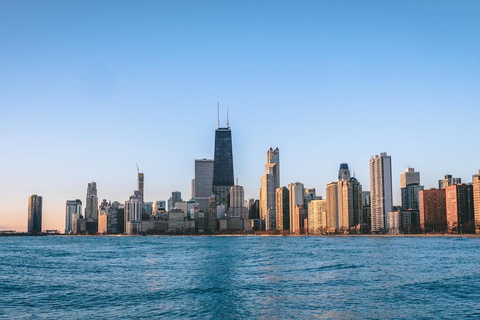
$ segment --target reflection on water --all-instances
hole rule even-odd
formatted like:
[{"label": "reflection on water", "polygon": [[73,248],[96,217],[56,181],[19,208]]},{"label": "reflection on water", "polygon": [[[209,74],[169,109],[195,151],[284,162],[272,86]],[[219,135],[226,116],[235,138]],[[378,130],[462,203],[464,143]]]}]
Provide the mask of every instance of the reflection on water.
[{"label": "reflection on water", "polygon": [[6,237],[0,239],[0,318],[88,319],[109,317],[134,319],[157,318],[242,319],[249,318],[271,319],[300,318],[333,319],[393,319],[480,318],[480,238],[457,238],[303,237]]}]

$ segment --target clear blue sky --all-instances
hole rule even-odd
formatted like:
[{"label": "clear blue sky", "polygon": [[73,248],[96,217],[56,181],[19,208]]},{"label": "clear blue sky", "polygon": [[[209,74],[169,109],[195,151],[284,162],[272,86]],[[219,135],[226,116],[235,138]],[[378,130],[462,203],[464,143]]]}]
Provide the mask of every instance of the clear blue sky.
[{"label": "clear blue sky", "polygon": [[385,151],[392,156],[395,204],[399,204],[399,174],[409,165],[421,172],[422,185],[433,188],[444,174],[450,173],[468,183],[480,167],[478,123],[480,116],[480,1],[30,1],[5,1],[0,2],[0,202],[0,229],[27,230],[27,196],[38,194],[44,197],[44,229],[64,229],[65,200],[79,198],[85,201],[87,183],[96,180],[100,199],[126,201],[136,188],[136,162],[145,173],[146,201],[166,200],[174,189],[181,191],[184,199],[190,197],[190,180],[194,175],[194,158],[213,157],[214,131],[216,127],[216,100],[220,99],[224,120],[227,103],[230,108],[230,123],[233,134],[235,175],[246,190],[246,197],[257,197],[268,148],[278,146],[281,153],[281,185],[299,181],[325,195],[325,184],[335,179],[340,162],[348,162],[365,189],[369,189],[369,156]]}]

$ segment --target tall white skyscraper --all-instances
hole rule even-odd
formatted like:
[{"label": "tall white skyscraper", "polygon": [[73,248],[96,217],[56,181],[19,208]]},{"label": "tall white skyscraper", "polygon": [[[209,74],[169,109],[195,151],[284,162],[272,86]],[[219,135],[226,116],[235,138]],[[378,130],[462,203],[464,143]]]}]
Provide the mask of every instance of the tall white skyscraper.
[{"label": "tall white skyscraper", "polygon": [[295,214],[297,206],[303,206],[304,202],[304,185],[299,182],[291,183],[288,185],[289,191],[290,217],[290,233],[298,233],[301,231],[295,227],[299,225],[298,216]]},{"label": "tall white skyscraper", "polygon": [[393,212],[392,180],[391,157],[385,153],[381,153],[378,155],[373,156],[370,160],[370,169],[371,215],[371,233],[381,233],[385,232],[385,221],[386,213]]}]

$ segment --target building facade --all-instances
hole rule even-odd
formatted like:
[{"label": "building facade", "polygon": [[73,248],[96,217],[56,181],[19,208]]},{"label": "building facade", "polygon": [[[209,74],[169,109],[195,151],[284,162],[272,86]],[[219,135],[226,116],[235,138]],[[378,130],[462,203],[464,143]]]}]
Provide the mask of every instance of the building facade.
[{"label": "building facade", "polygon": [[435,189],[434,188],[427,190],[419,190],[419,202],[420,228],[423,232],[428,233],[442,233],[446,232],[447,225],[446,210],[446,198],[445,189]]},{"label": "building facade", "polygon": [[281,231],[287,231],[290,229],[289,200],[289,189],[285,187],[281,187],[276,189],[275,197],[276,209],[276,230]]},{"label": "building facade", "polygon": [[73,221],[76,219],[80,219],[82,215],[82,202],[79,198],[75,200],[68,200],[66,201],[65,226],[65,234],[69,234],[73,233]]},{"label": "building facade", "polygon": [[42,202],[43,200],[41,196],[35,195],[29,196],[28,205],[28,229],[27,229],[29,234],[38,234],[42,232]]},{"label": "building facade", "polygon": [[452,233],[475,233],[474,213],[473,192],[473,185],[469,184],[457,184],[445,187],[446,206],[447,232]]},{"label": "building facade", "polygon": [[227,128],[222,128],[218,127],[215,132],[214,166],[213,171],[213,175],[212,190],[215,197],[216,205],[218,206],[223,205],[227,209],[230,202],[230,189],[234,184],[234,166],[233,161],[232,138],[231,130],[227,124]]},{"label": "building facade", "polygon": [[474,207],[475,230],[476,234],[480,234],[480,169],[478,174],[473,176],[473,181],[472,183],[473,187]]},{"label": "building facade", "polygon": [[300,233],[299,226],[301,225],[299,220],[299,216],[297,211],[297,206],[303,206],[304,202],[304,185],[299,182],[294,183],[290,183],[288,186],[289,192],[289,203],[290,209],[289,211],[290,233]]},{"label": "building facade", "polygon": [[213,178],[214,164],[214,160],[210,159],[202,158],[204,159],[196,159],[195,162],[194,196],[195,200],[199,205],[199,210],[207,212],[208,208],[208,204],[209,198],[213,193]]},{"label": "building facade", "polygon": [[462,183],[461,180],[461,178],[453,178],[452,175],[448,174],[446,175],[445,175],[444,179],[439,180],[438,182],[439,186],[438,188],[440,189],[444,189],[449,186]]},{"label": "building facade", "polygon": [[313,200],[309,203],[308,210],[308,234],[319,234],[323,233],[324,229],[326,229],[327,212],[327,200]]},{"label": "building facade", "polygon": [[391,161],[391,157],[385,153],[381,153],[378,155],[373,156],[370,160],[370,170],[371,216],[371,233],[385,233],[385,221],[386,213],[393,212],[392,178]]}]

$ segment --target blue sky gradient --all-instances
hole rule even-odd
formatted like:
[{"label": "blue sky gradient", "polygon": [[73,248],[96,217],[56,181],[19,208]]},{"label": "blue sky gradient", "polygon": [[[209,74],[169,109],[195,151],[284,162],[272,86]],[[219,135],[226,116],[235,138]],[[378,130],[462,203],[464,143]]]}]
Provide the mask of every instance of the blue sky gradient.
[{"label": "blue sky gradient", "polygon": [[0,6],[0,149],[0,229],[27,230],[27,196],[38,194],[44,197],[44,229],[64,229],[65,200],[79,198],[85,201],[87,182],[97,181],[99,199],[126,201],[136,188],[136,162],[145,173],[146,201],[166,200],[174,189],[182,192],[183,198],[189,198],[195,158],[212,158],[216,117],[216,100],[220,100],[223,124],[228,104],[233,135],[235,175],[245,187],[247,197],[257,197],[268,148],[279,146],[281,154],[281,185],[299,181],[324,196],[326,183],[336,179],[339,163],[348,162],[365,189],[369,189],[369,157],[384,151],[392,156],[395,204],[400,204],[399,175],[408,165],[421,172],[422,183],[428,188],[437,186],[437,180],[448,172],[468,183],[480,167],[480,151],[476,148],[480,110],[480,2],[474,1],[1,1]]}]

